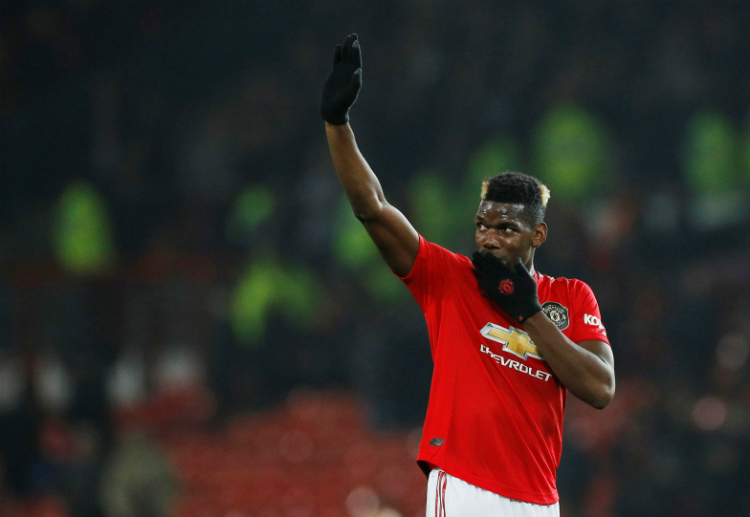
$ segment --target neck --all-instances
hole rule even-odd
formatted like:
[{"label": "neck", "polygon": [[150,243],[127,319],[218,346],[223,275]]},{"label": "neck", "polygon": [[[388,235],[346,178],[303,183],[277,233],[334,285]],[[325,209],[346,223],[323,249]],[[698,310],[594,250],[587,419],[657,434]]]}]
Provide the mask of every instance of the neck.
[{"label": "neck", "polygon": [[533,247],[531,250],[529,261],[527,268],[532,277],[536,274],[534,263],[535,250]]}]

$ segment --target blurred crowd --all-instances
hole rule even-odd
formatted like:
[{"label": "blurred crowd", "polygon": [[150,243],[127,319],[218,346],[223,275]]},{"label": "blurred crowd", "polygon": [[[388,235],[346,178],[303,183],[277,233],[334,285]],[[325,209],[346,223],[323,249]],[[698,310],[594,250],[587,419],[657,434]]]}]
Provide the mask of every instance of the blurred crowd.
[{"label": "blurred crowd", "polygon": [[[417,429],[425,412],[431,368],[425,325],[417,305],[384,265],[346,205],[328,157],[317,101],[336,46],[348,32],[357,32],[363,45],[364,86],[351,117],[355,132],[391,203],[403,209],[424,236],[463,254],[472,252],[473,222],[481,178],[514,168],[537,175],[550,186],[549,239],[536,258],[540,272],[586,280],[596,293],[616,358],[618,390],[614,404],[598,413],[570,399],[559,482],[565,517],[743,517],[750,514],[750,211],[750,4],[742,0],[605,2],[564,0],[531,2],[434,0],[196,2],[76,0],[65,2],[3,1],[0,12],[0,503],[62,493],[70,517],[136,517],[112,495],[129,446],[157,463],[161,500],[137,515],[159,516],[176,490],[168,459],[140,427],[113,417],[167,390],[195,389],[215,399],[212,426],[237,413],[272,409],[297,387],[349,389],[365,400],[373,429]],[[109,495],[90,497],[103,484]]]}]

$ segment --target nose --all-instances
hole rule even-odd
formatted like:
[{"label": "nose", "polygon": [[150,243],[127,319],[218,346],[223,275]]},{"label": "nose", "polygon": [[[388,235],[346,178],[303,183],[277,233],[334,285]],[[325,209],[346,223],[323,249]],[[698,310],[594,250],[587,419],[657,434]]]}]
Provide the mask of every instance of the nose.
[{"label": "nose", "polygon": [[500,248],[500,241],[497,234],[493,229],[489,229],[481,235],[479,244],[480,244],[482,248],[491,250]]}]

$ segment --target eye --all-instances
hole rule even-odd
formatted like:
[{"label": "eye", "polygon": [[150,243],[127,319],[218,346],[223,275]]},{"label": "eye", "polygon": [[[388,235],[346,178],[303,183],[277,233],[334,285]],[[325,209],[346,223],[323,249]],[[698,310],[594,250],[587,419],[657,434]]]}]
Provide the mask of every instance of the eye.
[{"label": "eye", "polygon": [[488,228],[480,221],[477,221],[476,224],[478,230],[484,231]]}]

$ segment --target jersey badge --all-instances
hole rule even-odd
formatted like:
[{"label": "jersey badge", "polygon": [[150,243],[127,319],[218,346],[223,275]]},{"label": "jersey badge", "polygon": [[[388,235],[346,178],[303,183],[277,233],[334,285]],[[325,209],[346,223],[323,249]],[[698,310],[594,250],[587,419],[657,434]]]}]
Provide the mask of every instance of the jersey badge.
[{"label": "jersey badge", "polygon": [[555,326],[560,330],[566,329],[569,325],[568,309],[559,303],[549,301],[542,304],[542,311]]}]

